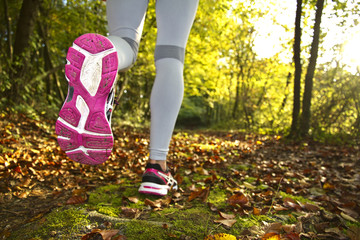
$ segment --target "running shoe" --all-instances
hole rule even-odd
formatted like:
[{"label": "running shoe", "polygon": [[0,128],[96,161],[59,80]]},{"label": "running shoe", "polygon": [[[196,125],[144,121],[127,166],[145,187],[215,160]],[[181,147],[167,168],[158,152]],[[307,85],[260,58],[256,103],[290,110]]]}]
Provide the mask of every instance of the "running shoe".
[{"label": "running shoe", "polygon": [[142,177],[142,183],[139,189],[139,192],[145,194],[158,195],[162,196],[167,195],[168,191],[172,189],[177,191],[178,187],[177,182],[172,176],[168,168],[165,172],[164,172],[160,166],[159,164],[152,164],[148,163],[146,167],[146,169]]},{"label": "running shoe", "polygon": [[117,75],[118,65],[118,59],[116,49],[109,39],[101,35],[90,33],[81,36],[77,38],[69,49],[66,57],[67,61],[65,68],[65,76],[68,82],[68,92],[67,97],[59,113],[59,117],[56,123],[56,131],[58,142],[62,150],[64,150],[69,158],[80,163],[93,165],[100,164],[106,161],[110,155],[113,147],[113,136],[111,128],[111,119],[115,90],[114,88]]}]

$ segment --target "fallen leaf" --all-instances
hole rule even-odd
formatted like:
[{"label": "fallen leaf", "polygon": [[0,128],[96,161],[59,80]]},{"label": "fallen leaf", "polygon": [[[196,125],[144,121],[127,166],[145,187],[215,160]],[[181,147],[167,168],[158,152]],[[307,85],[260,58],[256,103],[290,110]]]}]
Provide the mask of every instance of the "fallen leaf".
[{"label": "fallen leaf", "polygon": [[92,232],[90,233],[89,233],[81,237],[81,240],[104,240],[104,238],[103,238],[101,233],[99,232]]},{"label": "fallen leaf", "polygon": [[123,237],[125,236],[115,236],[119,234],[119,230],[103,230],[99,232],[101,233],[104,240],[112,240],[116,239],[114,240],[127,239]]},{"label": "fallen leaf", "polygon": [[18,195],[18,198],[25,199],[23,198],[27,198],[30,193],[30,191],[25,191],[21,193]]},{"label": "fallen leaf", "polygon": [[121,212],[125,217],[130,218],[136,218],[139,214],[140,210],[136,208],[121,207]]},{"label": "fallen leaf", "polygon": [[247,198],[244,194],[240,192],[241,193],[236,193],[236,194],[231,196],[230,198],[229,196],[228,202],[230,205],[236,207],[238,205],[242,206],[242,207],[246,204],[248,203],[248,199]]},{"label": "fallen leaf", "polygon": [[359,214],[355,211],[351,209],[347,208],[345,208],[337,207],[337,208],[346,214],[356,219],[357,218],[359,217]]},{"label": "fallen leaf", "polygon": [[92,232],[85,235],[80,239],[83,240],[125,240],[126,238],[125,236],[121,235],[119,235],[119,230],[107,230],[93,229]]},{"label": "fallen leaf", "polygon": [[144,202],[145,204],[145,205],[149,206],[153,208],[161,208],[161,202],[155,201],[155,202],[147,198],[146,198]]},{"label": "fallen leaf", "polygon": [[252,189],[256,189],[256,186],[253,185],[247,182],[244,182],[243,185],[247,188]]},{"label": "fallen leaf", "polygon": [[326,190],[334,190],[335,188],[335,186],[334,185],[327,182],[325,184],[324,182],[323,189]]},{"label": "fallen leaf", "polygon": [[77,204],[81,204],[85,202],[86,200],[81,196],[74,196],[70,197],[67,201],[66,204],[71,205]]},{"label": "fallen leaf", "polygon": [[293,199],[289,198],[284,198],[283,200],[285,208],[286,207],[287,207],[299,210],[301,209],[300,205],[297,204]]},{"label": "fallen leaf", "polygon": [[278,222],[274,222],[276,223],[271,223],[266,227],[265,232],[265,233],[269,233],[273,234],[276,233],[280,233],[282,229],[283,225],[282,227],[282,223]]},{"label": "fallen leaf", "polygon": [[302,207],[307,210],[312,212],[316,212],[320,210],[320,207],[317,206],[313,204],[308,203],[304,203],[303,205],[302,203]]},{"label": "fallen leaf", "polygon": [[294,232],[292,232],[287,234],[284,236],[290,240],[301,240],[299,234]]},{"label": "fallen leaf", "polygon": [[219,211],[220,218],[221,217],[224,219],[234,219],[235,217],[235,215],[233,214],[227,214]]},{"label": "fallen leaf", "polygon": [[161,201],[160,201],[162,206],[167,207],[169,206],[172,201],[172,197],[171,196],[167,196],[165,199],[161,199]]},{"label": "fallen leaf", "polygon": [[276,233],[270,232],[271,233],[266,233],[262,238],[262,240],[280,240],[280,235]]},{"label": "fallen leaf", "polygon": [[289,225],[283,225],[282,228],[285,233],[289,233],[294,232],[296,226],[293,224]]},{"label": "fallen leaf", "polygon": [[277,204],[273,206],[274,210],[277,211],[281,211],[288,210],[288,208],[286,208],[280,205]]},{"label": "fallen leaf", "polygon": [[204,238],[204,240],[234,240],[238,239],[234,236],[230,234],[223,233],[219,233],[214,235],[209,235]]},{"label": "fallen leaf", "polygon": [[203,201],[201,202],[206,202],[210,192],[210,187],[205,187],[207,188],[202,188],[198,189],[195,191],[191,192],[191,193],[188,199],[189,202],[195,199],[195,198],[199,198]]},{"label": "fallen leaf", "polygon": [[137,204],[139,200],[138,197],[128,197],[127,199],[131,202],[136,204],[136,202]]},{"label": "fallen leaf", "polygon": [[348,215],[343,212],[342,213],[341,211],[340,216],[349,221],[357,223],[358,221],[352,217]]},{"label": "fallen leaf", "polygon": [[234,219],[220,219],[218,220],[214,220],[215,223],[219,223],[224,225],[228,227],[231,227],[238,221]]},{"label": "fallen leaf", "polygon": [[259,209],[255,207],[253,209],[253,215],[258,215],[256,216],[261,215],[261,213],[260,209]]}]

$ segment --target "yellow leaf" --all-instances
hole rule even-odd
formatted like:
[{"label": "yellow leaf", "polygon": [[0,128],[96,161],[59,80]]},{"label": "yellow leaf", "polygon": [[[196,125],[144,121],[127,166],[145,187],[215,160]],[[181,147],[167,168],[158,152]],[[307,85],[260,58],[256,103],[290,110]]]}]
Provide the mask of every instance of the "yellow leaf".
[{"label": "yellow leaf", "polygon": [[204,240],[236,240],[236,237],[230,234],[222,233],[217,233],[219,234],[211,235],[210,235],[204,238]]}]

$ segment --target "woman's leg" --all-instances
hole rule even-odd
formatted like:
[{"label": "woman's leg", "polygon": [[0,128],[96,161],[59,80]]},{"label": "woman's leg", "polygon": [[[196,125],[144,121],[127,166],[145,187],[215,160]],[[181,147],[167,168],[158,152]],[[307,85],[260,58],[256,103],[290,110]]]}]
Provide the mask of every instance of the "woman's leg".
[{"label": "woman's leg", "polygon": [[146,11],[148,6],[148,0],[107,0],[107,16],[109,32],[109,38],[114,45],[118,53],[119,65],[118,70],[125,70],[129,68],[135,62],[137,55],[142,32],[145,18]]},{"label": "woman's leg", "polygon": [[156,76],[151,95],[150,105],[151,109],[150,157],[153,163],[157,162],[166,170],[166,161],[169,145],[174,127],[183,98],[183,69],[185,50],[188,38],[195,16],[198,4],[198,0],[157,0],[156,8],[157,22],[157,40],[155,54]]},{"label": "woman's leg", "polygon": [[167,171],[166,161],[169,145],[176,120],[181,104],[183,96],[183,69],[185,50],[187,41],[196,12],[198,4],[198,0],[157,0],[156,8],[157,20],[157,40],[155,54],[156,76],[151,95],[150,103],[151,111],[150,148],[150,161],[143,176],[139,192],[143,193],[159,195],[166,195],[169,189],[177,189],[177,183],[168,170]]}]

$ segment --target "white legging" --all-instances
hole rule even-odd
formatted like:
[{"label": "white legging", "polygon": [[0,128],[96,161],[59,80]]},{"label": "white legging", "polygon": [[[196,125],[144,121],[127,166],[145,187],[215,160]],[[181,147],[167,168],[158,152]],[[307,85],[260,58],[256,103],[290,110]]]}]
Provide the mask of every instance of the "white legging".
[{"label": "white legging", "polygon": [[[183,83],[183,69],[185,50],[188,38],[195,16],[199,0],[156,0],[157,35],[155,55],[156,76],[152,90],[150,99],[151,117],[150,140],[150,159],[155,160],[166,160],[168,152],[169,145],[179,111],[182,103],[184,86]],[[107,0],[107,15],[109,31],[110,35],[109,38],[114,44],[117,50],[119,59],[119,70],[126,70],[135,62],[142,32],[146,12],[148,5],[148,0]]]}]

